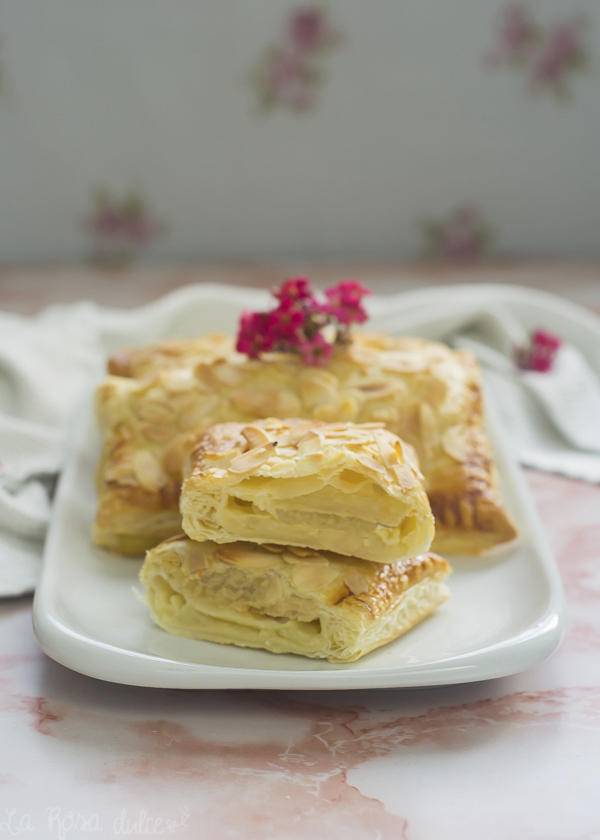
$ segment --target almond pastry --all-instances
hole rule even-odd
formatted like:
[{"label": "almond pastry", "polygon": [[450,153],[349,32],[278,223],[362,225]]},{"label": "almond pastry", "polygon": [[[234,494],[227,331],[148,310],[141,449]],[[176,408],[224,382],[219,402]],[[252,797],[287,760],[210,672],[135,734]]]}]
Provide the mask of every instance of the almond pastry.
[{"label": "almond pastry", "polygon": [[189,475],[183,485],[180,504],[184,530],[193,540],[223,543],[239,540],[332,551],[376,562],[387,563],[412,557],[429,550],[434,533],[433,516],[417,470],[407,455],[409,448],[381,425],[327,424],[312,420],[282,420],[271,418],[248,425],[234,422],[215,426],[189,442],[191,447]]},{"label": "almond pastry", "polygon": [[194,542],[183,535],[166,541],[149,551],[140,574],[154,621],[167,632],[191,638],[266,650],[276,653],[293,653],[338,663],[347,663],[400,636],[427,615],[449,596],[444,581],[450,571],[449,563],[432,553],[388,564],[378,564],[325,551],[318,554],[321,563],[305,563],[301,557],[290,563],[285,558],[293,554],[293,548],[280,554],[257,544],[238,542],[222,546],[212,541]]},{"label": "almond pastry", "polygon": [[[248,445],[256,443],[255,420],[274,416],[381,424],[416,449],[437,528],[433,549],[475,555],[516,538],[516,528],[501,501],[491,449],[484,430],[480,374],[477,363],[468,353],[451,350],[443,344],[420,339],[356,333],[348,345],[339,345],[325,368],[307,367],[295,355],[271,353],[256,361],[235,352],[231,339],[214,335],[122,351],[111,358],[108,377],[97,391],[97,407],[104,443],[98,474],[99,505],[94,530],[95,542],[119,552],[135,554],[182,530],[178,508],[184,443],[190,433],[199,433],[216,424],[236,421],[246,424]],[[301,446],[321,462],[319,435],[307,437]],[[364,455],[363,466],[375,469],[369,455]],[[267,449],[252,457],[267,459]],[[406,475],[402,470],[396,477],[401,483]]]}]

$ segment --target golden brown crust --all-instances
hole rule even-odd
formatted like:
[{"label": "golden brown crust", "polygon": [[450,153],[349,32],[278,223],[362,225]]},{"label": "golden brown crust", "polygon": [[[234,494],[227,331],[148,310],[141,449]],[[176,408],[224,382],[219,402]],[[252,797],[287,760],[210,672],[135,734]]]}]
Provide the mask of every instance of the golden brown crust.
[{"label": "golden brown crust", "polygon": [[222,333],[211,333],[194,339],[175,339],[149,345],[122,348],[110,356],[107,365],[107,374],[129,378],[141,378],[158,370],[179,367],[184,362],[187,366],[202,363],[211,363],[220,358],[227,358],[231,356],[231,340]]},{"label": "golden brown crust", "polygon": [[377,564],[328,552],[317,552],[285,546],[259,545],[241,542],[223,545],[208,541],[199,543],[179,535],[149,551],[140,574],[155,621],[169,632],[184,636],[240,646],[264,648],[276,653],[289,652],[341,662],[350,662],[404,633],[428,614],[449,595],[443,582],[451,570],[446,561],[432,553],[390,564]]},{"label": "golden brown crust", "polygon": [[[490,447],[482,426],[481,386],[478,364],[466,353],[456,352],[439,343],[412,338],[357,334],[350,345],[338,347],[326,368],[304,367],[297,357],[274,353],[260,360],[249,360],[219,342],[218,359],[198,361],[197,343],[185,342],[144,349],[120,369],[134,372],[139,378],[110,376],[98,390],[97,409],[104,436],[103,460],[98,476],[100,498],[99,519],[116,534],[132,536],[136,532],[135,517],[138,503],[142,520],[148,507],[147,497],[138,497],[132,488],[141,487],[153,496],[158,508],[172,505],[181,477],[186,437],[218,423],[251,421],[272,416],[310,418],[321,421],[380,422],[416,449],[437,524],[434,547],[472,555],[515,538],[516,530],[500,499]],[[108,503],[111,495],[119,493],[121,515]],[[147,521],[141,522],[138,530],[147,529]]]}]

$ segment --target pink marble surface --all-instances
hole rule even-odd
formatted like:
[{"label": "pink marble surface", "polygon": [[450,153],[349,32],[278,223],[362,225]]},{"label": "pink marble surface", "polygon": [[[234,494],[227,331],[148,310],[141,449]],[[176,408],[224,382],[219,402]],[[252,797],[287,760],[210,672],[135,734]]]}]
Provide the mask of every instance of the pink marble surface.
[{"label": "pink marble surface", "polygon": [[135,688],[99,682],[70,671],[44,657],[33,639],[29,598],[0,605],[1,754],[0,759],[0,836],[71,837],[184,833],[189,837],[294,840],[307,837],[356,840],[430,840],[437,837],[469,840],[594,840],[600,836],[600,804],[596,793],[600,769],[600,487],[530,472],[529,481],[560,566],[569,602],[568,632],[561,648],[543,664],[515,677],[461,686],[428,689],[349,692],[182,691]]},{"label": "pink marble surface", "polygon": [[[564,644],[548,661],[515,677],[467,685],[428,689],[348,692],[182,691],[135,688],[99,682],[62,668],[40,652],[31,633],[31,599],[0,602],[0,837],[66,838],[179,835],[201,840],[303,840],[307,837],[352,840],[598,840],[600,836],[600,594],[600,487],[531,471],[528,480],[562,573],[568,601],[568,626]],[[592,275],[580,285],[582,298],[596,294]],[[0,282],[0,307],[9,305]],[[35,302],[48,302],[43,289]]]}]

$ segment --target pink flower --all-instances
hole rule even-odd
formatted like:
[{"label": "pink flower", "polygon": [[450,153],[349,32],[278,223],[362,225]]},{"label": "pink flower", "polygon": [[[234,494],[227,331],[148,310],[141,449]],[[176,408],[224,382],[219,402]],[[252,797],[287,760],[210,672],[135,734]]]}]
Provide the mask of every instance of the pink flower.
[{"label": "pink flower", "polygon": [[273,348],[273,342],[271,337],[268,332],[268,313],[255,313],[248,311],[243,311],[241,316],[236,348],[238,352],[245,353],[251,358],[257,358],[261,352],[267,352]]},{"label": "pink flower", "polygon": [[423,231],[428,242],[429,250],[434,257],[454,262],[473,263],[482,259],[490,237],[490,232],[477,208],[470,205],[463,205],[454,209],[446,219],[441,221],[427,220],[423,223]]},{"label": "pink flower", "polygon": [[517,364],[522,370],[526,370],[545,373],[552,369],[556,355],[563,342],[559,337],[541,329],[532,332],[530,346],[525,348],[518,348],[516,352]]},{"label": "pink flower", "polygon": [[263,313],[242,312],[236,348],[255,359],[263,352],[274,350],[300,354],[306,365],[323,365],[332,356],[334,343],[347,341],[348,327],[353,323],[362,323],[368,317],[361,304],[363,297],[371,292],[356,281],[344,281],[326,290],[327,301],[323,304],[315,297],[310,282],[304,276],[286,281],[272,292],[279,301],[278,307]]},{"label": "pink flower", "polygon": [[578,19],[556,24],[550,31],[547,37],[532,58],[530,68],[530,78],[535,85],[555,88],[561,86],[567,73],[572,69],[582,64],[584,60],[583,37],[584,20]]},{"label": "pink flower", "polygon": [[363,297],[371,293],[368,289],[364,288],[359,281],[350,280],[341,282],[335,286],[324,291],[328,301],[328,310],[341,324],[362,323],[367,320],[367,314],[361,303]]},{"label": "pink flower", "polygon": [[295,308],[295,302],[288,298],[282,302],[278,308],[268,313],[266,328],[268,334],[273,336],[275,342],[295,338],[304,325],[306,314],[300,309]]},{"label": "pink flower", "polygon": [[94,238],[95,251],[94,258],[96,262],[104,264],[121,264],[129,262],[142,247],[150,243],[166,229],[165,224],[151,216],[142,198],[132,193],[120,200],[113,197],[105,190],[100,190],[95,198],[95,210],[85,223],[88,230]]},{"label": "pink flower", "polygon": [[298,277],[298,278],[286,280],[280,287],[273,290],[272,292],[275,297],[283,303],[309,300],[313,298],[314,294],[310,281],[304,277]]},{"label": "pink flower", "polygon": [[121,229],[121,216],[115,208],[107,206],[99,209],[95,216],[90,220],[90,228],[96,235],[106,237],[119,236]]},{"label": "pink flower", "polygon": [[485,59],[487,66],[493,68],[505,65],[513,65],[522,69],[533,88],[551,90],[561,97],[569,92],[566,86],[567,77],[574,70],[583,68],[587,59],[584,38],[586,20],[581,17],[567,19],[546,27],[535,25],[524,5],[517,3],[510,3],[504,10],[495,48]]},{"label": "pink flower", "polygon": [[272,54],[266,73],[265,84],[266,94],[274,103],[287,106],[296,111],[302,111],[309,110],[313,104],[313,96],[311,90],[310,72],[305,55],[296,51],[278,50]]},{"label": "pink flower", "polygon": [[491,68],[508,63],[522,62],[526,57],[532,43],[536,40],[538,32],[526,9],[520,3],[511,3],[503,10],[502,21],[498,34],[496,47],[486,58],[486,62]]},{"label": "pink flower", "polygon": [[298,348],[302,357],[303,362],[308,365],[319,366],[326,364],[333,352],[333,345],[326,341],[322,333],[318,332],[310,339],[304,339],[299,342]]},{"label": "pink flower", "polygon": [[339,42],[339,35],[331,27],[323,10],[312,6],[300,6],[289,14],[279,41],[267,47],[259,58],[249,80],[257,90],[259,106],[264,112],[280,107],[296,113],[308,112],[316,103],[318,91],[324,80],[322,64],[326,49]]},{"label": "pink flower", "polygon": [[300,52],[314,52],[336,42],[336,37],[330,27],[322,10],[315,7],[300,7],[291,13],[288,23],[288,36],[291,42]]}]

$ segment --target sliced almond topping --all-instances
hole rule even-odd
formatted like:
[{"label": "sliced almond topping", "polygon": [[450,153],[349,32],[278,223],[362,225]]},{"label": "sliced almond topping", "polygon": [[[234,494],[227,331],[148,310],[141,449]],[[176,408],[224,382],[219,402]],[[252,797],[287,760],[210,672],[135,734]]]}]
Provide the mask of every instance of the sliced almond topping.
[{"label": "sliced almond topping", "polygon": [[249,568],[266,568],[271,567],[277,563],[277,558],[273,553],[262,551],[260,547],[254,549],[249,546],[236,544],[238,545],[228,545],[220,547],[214,555],[217,559],[229,564],[236,565],[245,566]]},{"label": "sliced almond topping", "polygon": [[218,409],[220,402],[219,396],[214,395],[199,395],[197,399],[184,411],[178,413],[177,418],[178,425],[183,429],[188,430],[193,430],[199,426],[207,427],[210,423],[210,416]]},{"label": "sliced almond topping", "polygon": [[282,432],[277,432],[277,439],[278,447],[296,447],[301,439],[305,437],[307,433],[306,423],[301,423],[296,426],[288,429]]},{"label": "sliced almond topping", "polygon": [[392,468],[395,477],[402,490],[407,491],[415,487],[417,482],[411,469],[404,465],[395,464]]},{"label": "sliced almond topping", "polygon": [[380,456],[383,462],[387,467],[391,467],[399,462],[398,453],[394,447],[390,442],[389,437],[382,432],[375,433],[375,437]]},{"label": "sliced almond topping", "polygon": [[237,366],[227,362],[224,360],[218,360],[213,367],[213,373],[216,380],[225,385],[232,387],[238,386],[244,379],[243,373]]},{"label": "sliced almond topping", "polygon": [[281,601],[284,595],[282,582],[279,577],[274,577],[270,578],[265,588],[260,593],[260,599],[263,603],[268,604],[275,603]]},{"label": "sliced almond topping", "polygon": [[279,434],[280,430],[288,430],[292,427],[289,421],[284,420],[274,417],[266,417],[261,424],[261,428],[262,427],[270,431],[276,432]]},{"label": "sliced almond topping", "polygon": [[202,362],[196,365],[194,372],[195,377],[204,388],[210,390],[214,389],[216,382],[214,375],[213,365]]},{"label": "sliced almond topping", "polygon": [[417,478],[424,481],[424,477],[420,471],[419,459],[416,451],[412,445],[399,440],[395,443],[395,447],[400,449],[402,453],[402,457],[399,460],[407,464],[413,471]]},{"label": "sliced almond topping", "polygon": [[299,457],[299,453],[296,447],[290,446],[280,446],[277,440],[277,446],[276,450],[278,458],[278,462]]},{"label": "sliced almond topping", "polygon": [[325,427],[323,430],[323,434],[330,440],[337,440],[346,441],[344,440],[355,438],[367,441],[372,440],[372,435],[367,431],[361,433],[360,429],[353,427],[342,430],[336,430]]},{"label": "sliced almond topping", "polygon": [[464,431],[461,426],[456,425],[449,428],[445,431],[442,440],[442,445],[445,452],[457,461],[462,463],[466,461],[468,457],[467,445],[465,440]]},{"label": "sliced almond topping", "polygon": [[158,425],[146,424],[139,427],[140,433],[148,440],[158,443],[165,443],[172,439],[174,432],[173,426],[169,425]]},{"label": "sliced almond topping", "polygon": [[310,410],[321,403],[330,401],[334,397],[337,386],[337,378],[325,371],[312,373],[304,376],[300,386],[300,394],[303,402]]},{"label": "sliced almond topping", "polygon": [[354,568],[350,568],[344,576],[343,581],[353,595],[359,595],[369,591],[369,585],[367,580],[364,575]]},{"label": "sliced almond topping", "polygon": [[367,365],[376,364],[378,360],[378,353],[374,350],[367,347],[356,341],[352,341],[348,349],[348,354],[351,360],[360,365]]},{"label": "sliced almond topping", "polygon": [[367,398],[374,399],[383,397],[394,392],[395,390],[395,384],[388,381],[376,382],[360,384],[357,387]]},{"label": "sliced almond topping", "polygon": [[196,383],[192,370],[185,368],[172,370],[169,377],[165,382],[165,387],[169,392],[171,394],[177,394],[184,393],[194,388]]},{"label": "sliced almond topping", "polygon": [[165,485],[168,480],[158,460],[149,450],[143,449],[134,452],[132,458],[132,465],[134,473],[140,485],[146,490],[151,492],[155,492]]},{"label": "sliced almond topping", "polygon": [[147,421],[153,424],[161,424],[168,425],[174,422],[174,414],[170,407],[165,402],[154,399],[142,399],[137,405],[135,409],[136,413],[140,419]]},{"label": "sliced almond topping", "polygon": [[271,443],[271,438],[264,428],[254,425],[246,425],[241,431],[241,433],[248,442],[252,448],[263,446],[266,444]]},{"label": "sliced almond topping", "polygon": [[[311,463],[317,465],[322,464],[326,460],[323,452],[316,451],[318,452],[311,452],[306,455],[306,459]],[[334,454],[332,450],[329,450],[330,454]]]},{"label": "sliced almond topping", "polygon": [[419,420],[421,436],[426,439],[431,439],[435,436],[437,424],[437,418],[435,410],[430,403],[426,401],[422,401],[419,406]]},{"label": "sliced almond topping", "polygon": [[298,441],[297,446],[300,452],[303,454],[318,452],[322,450],[325,444],[325,438],[321,431],[314,430],[310,430]]},{"label": "sliced almond topping", "polygon": [[249,413],[255,417],[294,417],[300,413],[301,407],[299,399],[290,390],[279,390],[272,388],[239,389],[231,393],[231,401],[238,410]]},{"label": "sliced almond topping", "polygon": [[189,575],[191,575],[208,568],[209,562],[205,552],[198,546],[190,546],[190,547],[184,556],[183,567],[185,572]]},{"label": "sliced almond topping", "polygon": [[384,465],[371,456],[363,453],[361,453],[356,456],[356,460],[366,468],[370,471],[375,473],[382,474],[386,472]]},{"label": "sliced almond topping", "polygon": [[165,451],[162,458],[162,465],[167,474],[176,477],[181,477],[183,468],[184,452],[184,445],[185,441],[181,439],[177,439],[169,445]]},{"label": "sliced almond topping", "polygon": [[421,352],[415,352],[396,350],[397,351],[382,351],[379,355],[378,363],[383,370],[402,373],[414,373],[423,371],[427,369],[428,363]]},{"label": "sliced almond topping", "polygon": [[264,446],[256,448],[244,453],[233,459],[228,468],[229,472],[237,474],[248,472],[256,469],[268,460],[271,456],[276,445],[274,441]]},{"label": "sliced almond topping", "polygon": [[327,444],[331,446],[343,447],[352,446],[364,446],[372,442],[371,437],[359,437],[340,437],[327,439]]},{"label": "sliced almond topping", "polygon": [[301,411],[301,404],[296,394],[289,390],[277,391],[277,395],[273,402],[269,414],[274,416],[285,417],[295,417],[299,415]]},{"label": "sliced almond topping", "polygon": [[183,392],[170,395],[169,404],[174,413],[178,415],[194,408],[198,402],[198,394]]},{"label": "sliced almond topping", "polygon": [[293,569],[292,576],[293,582],[295,587],[302,592],[309,592],[322,590],[333,583],[338,577],[338,573],[335,568],[310,565],[303,563],[298,565]]},{"label": "sliced almond topping", "polygon": [[135,486],[138,482],[133,470],[131,459],[126,457],[113,463],[108,463],[105,469],[104,479],[108,482],[115,482],[122,485]]},{"label": "sliced almond topping", "polygon": [[344,398],[338,405],[336,411],[337,411],[337,415],[349,421],[354,421],[357,417],[359,408],[359,404],[355,396],[349,395]]},{"label": "sliced almond topping", "polygon": [[204,465],[204,469],[215,469],[226,470],[234,460],[242,454],[239,447],[235,447],[231,449],[222,452],[214,451],[205,452],[203,456]]}]

